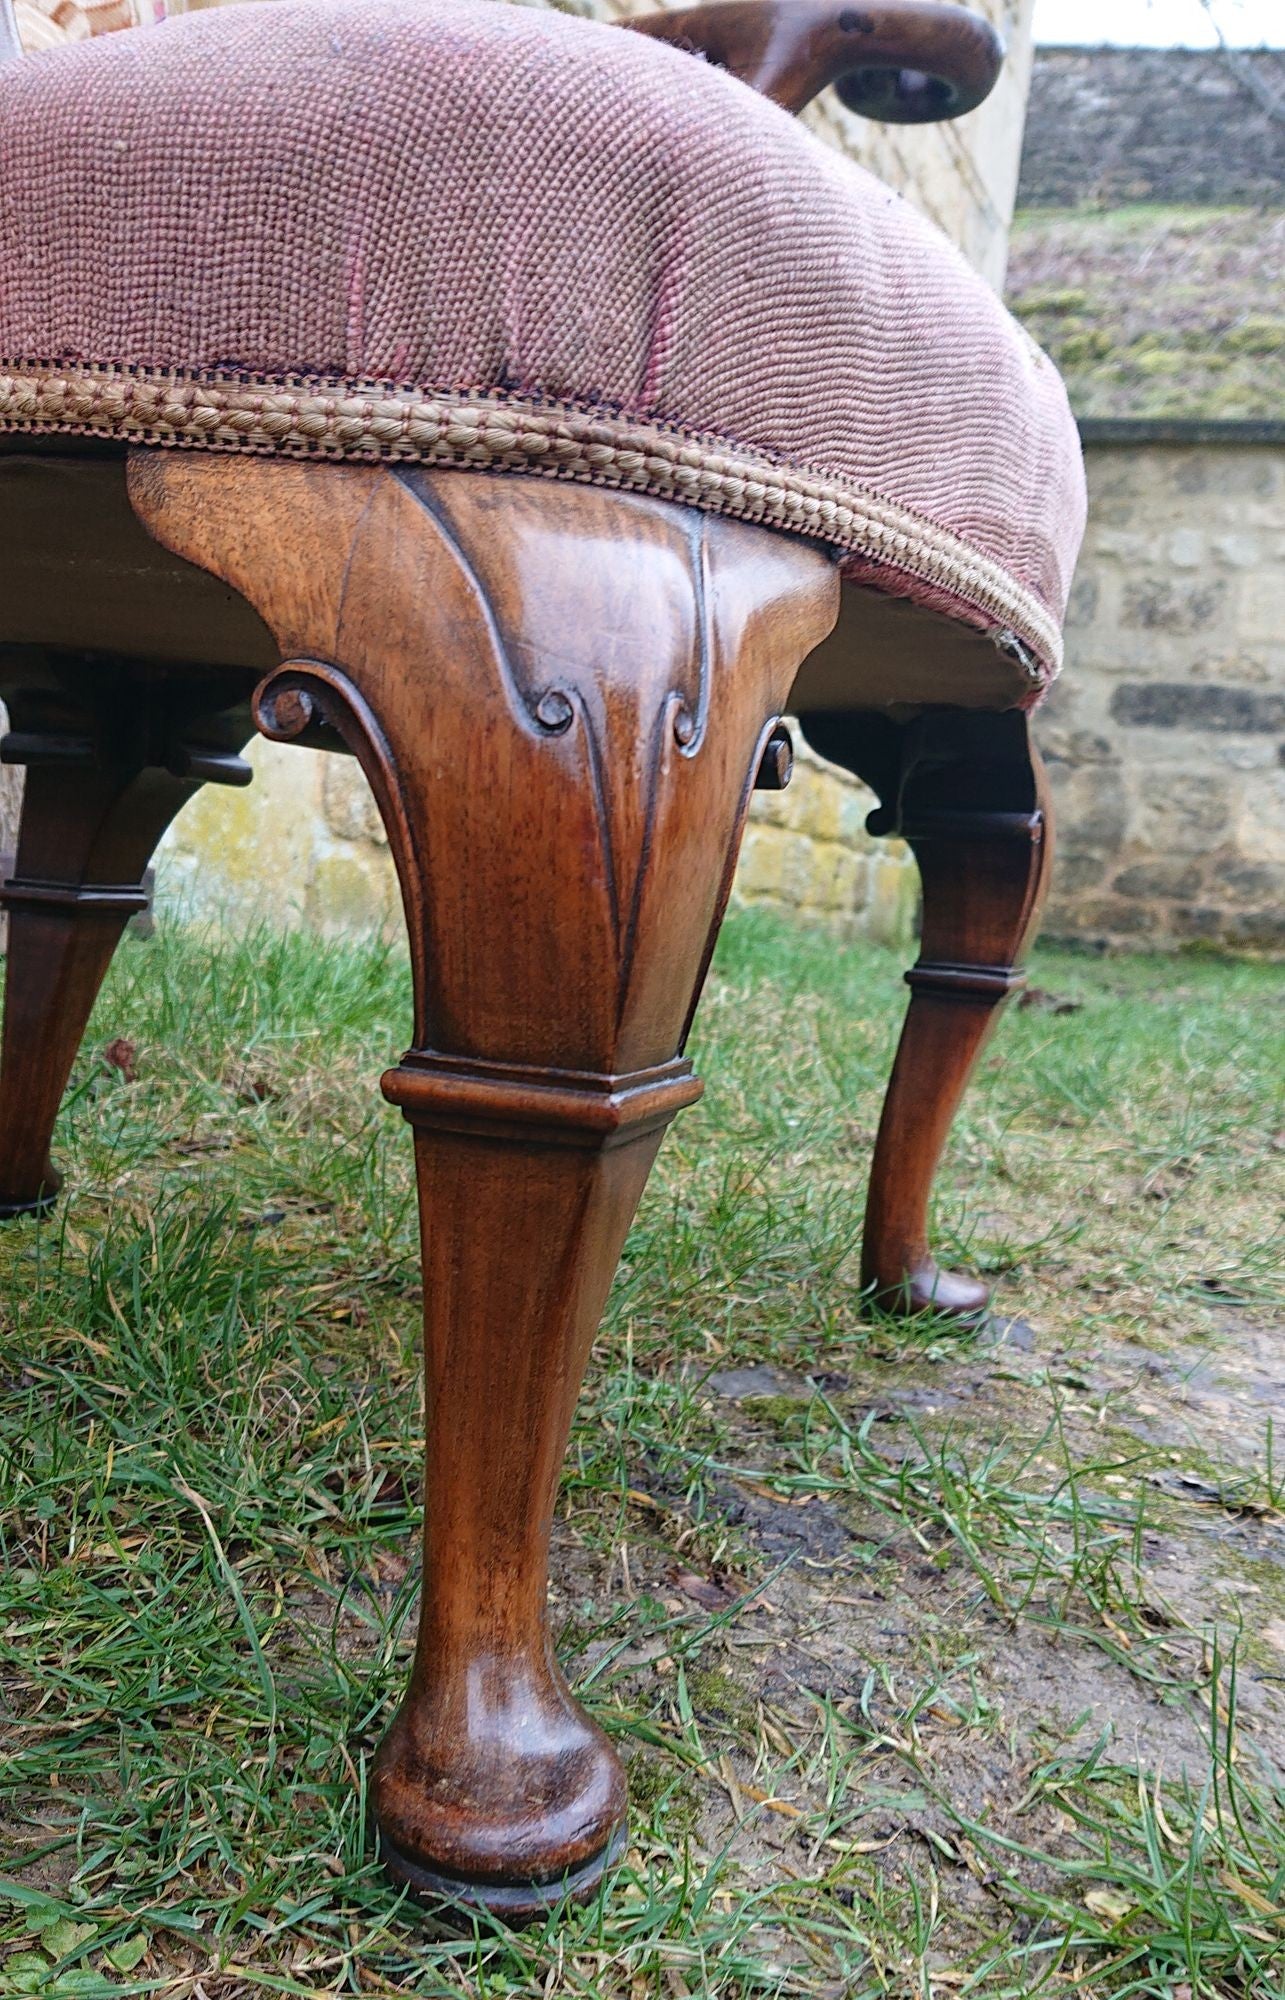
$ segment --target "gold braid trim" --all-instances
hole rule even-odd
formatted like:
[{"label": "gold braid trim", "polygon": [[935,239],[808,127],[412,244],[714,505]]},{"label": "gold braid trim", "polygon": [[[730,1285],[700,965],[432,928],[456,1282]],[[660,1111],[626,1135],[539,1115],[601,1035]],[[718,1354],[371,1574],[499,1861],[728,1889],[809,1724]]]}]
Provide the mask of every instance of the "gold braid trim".
[{"label": "gold braid trim", "polygon": [[75,432],[156,445],[359,460],[379,459],[545,475],[638,491],[817,539],[918,579],[983,613],[987,624],[1018,639],[1049,667],[1031,675],[1040,684],[1057,672],[1061,651],[1060,629],[1044,605],[1002,569],[935,524],[865,492],[678,431],[579,411],[571,406],[450,394],[429,396],[340,383],[261,383],[238,376],[200,378],[173,371],[0,363],[0,432]]}]

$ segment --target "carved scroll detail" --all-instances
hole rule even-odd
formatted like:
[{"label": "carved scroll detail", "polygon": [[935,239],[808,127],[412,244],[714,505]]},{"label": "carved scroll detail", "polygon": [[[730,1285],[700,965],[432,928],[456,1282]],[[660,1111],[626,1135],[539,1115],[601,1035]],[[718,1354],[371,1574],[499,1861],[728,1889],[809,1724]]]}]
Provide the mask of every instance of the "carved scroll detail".
[{"label": "carved scroll detail", "polygon": [[360,759],[385,820],[406,903],[416,983],[415,1048],[475,1061],[613,1077],[648,1073],[678,1053],[728,881],[750,788],[802,652],[833,615],[838,580],[826,556],[805,552],[811,604],[800,603],[800,550],[780,537],[649,500],[530,479],[360,466],[332,467],[139,453],[130,476],[136,508],[152,531],[241,590],[275,631],[285,659],[255,696],[259,727],[280,740],[344,739]]}]

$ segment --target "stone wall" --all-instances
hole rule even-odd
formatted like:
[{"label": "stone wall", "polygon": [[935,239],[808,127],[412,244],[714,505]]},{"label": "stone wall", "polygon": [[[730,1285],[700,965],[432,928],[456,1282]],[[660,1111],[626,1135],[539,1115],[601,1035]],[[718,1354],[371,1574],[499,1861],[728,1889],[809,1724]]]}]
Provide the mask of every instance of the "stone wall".
[{"label": "stone wall", "polygon": [[1280,206],[1285,185],[1285,51],[1041,48],[1034,66],[1019,196],[1022,207],[1140,202]]},{"label": "stone wall", "polygon": [[1049,761],[1060,816],[1060,846],[1044,933],[1109,946],[1172,948],[1197,943],[1285,951],[1285,427],[1086,425],[1091,518],[1068,623],[1066,670],[1042,712],[1037,733]]},{"label": "stone wall", "polygon": [[[244,792],[211,787],[189,805],[164,848],[160,891],[171,905],[200,916],[230,909],[278,924],[301,923],[324,934],[396,928],[400,922],[396,883],[384,831],[363,775],[350,757],[316,755],[265,742],[255,747],[256,783]],[[907,949],[911,940],[918,903],[918,874],[903,842],[868,839],[863,822],[874,801],[865,786],[813,756],[796,737],[796,776],[786,792],[756,794],[734,889],[737,902],[794,910],[841,933],[858,933]]]}]

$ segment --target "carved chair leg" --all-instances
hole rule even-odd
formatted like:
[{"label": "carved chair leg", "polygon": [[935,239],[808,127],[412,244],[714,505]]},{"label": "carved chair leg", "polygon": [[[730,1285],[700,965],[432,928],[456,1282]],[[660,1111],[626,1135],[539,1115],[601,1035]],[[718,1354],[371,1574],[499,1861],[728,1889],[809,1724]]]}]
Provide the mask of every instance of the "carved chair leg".
[{"label": "carved chair leg", "polygon": [[[170,703],[154,692],[146,698],[105,667],[96,675],[82,674],[78,701],[70,703],[65,689],[36,698],[32,715],[21,691],[8,690],[13,727],[0,748],[5,761],[27,765],[14,873],[0,888],[8,923],[4,1024],[0,1055],[0,1217],[45,1213],[56,1200],[62,1178],[49,1159],[51,1135],[69,1075],[102,980],[130,916],[147,907],[143,879],[158,841],[181,806],[206,780],[245,783],[251,771],[227,746],[227,720],[214,717],[197,741],[192,739],[191,689]],[[231,723],[237,743],[247,733]]]},{"label": "carved chair leg", "polygon": [[920,957],[906,977],[912,993],[883,1110],[871,1169],[863,1250],[863,1280],[878,1302],[892,1308],[972,1319],[986,1310],[990,1289],[975,1277],[939,1269],[928,1248],[928,1210],[932,1184],[955,1114],[1001,1003],[1024,982],[1020,961],[1037,927],[1052,856],[1052,820],[1043,770],[1024,714],[933,711],[900,728],[882,717],[806,717],[805,731],[819,752],[855,771],[880,793],[884,807],[870,817],[871,832],[901,834],[914,850],[922,880],[923,910]]},{"label": "carved chair leg", "polygon": [[547,1557],[557,1482],[579,1383],[627,1229],[668,1120],[699,1093],[682,1048],[722,909],[754,772],[801,657],[834,620],[838,582],[827,560],[803,544],[647,500],[513,476],[137,454],[130,473],[135,509],[156,538],[235,585],[274,630],[284,661],[255,697],[260,725],[276,739],[344,738],[363,763],[383,815],[401,878],[416,988],[414,1044],[383,1085],[414,1128],[423,1234],[427,1443],[422,1608],[410,1689],[375,1762],[371,1796],[385,1862],[394,1878],[431,1897],[474,1902],[521,1921],[565,1892],[588,1895],[623,1837],[624,1783],[614,1751],[570,1695],[552,1653],[546,1614]]}]

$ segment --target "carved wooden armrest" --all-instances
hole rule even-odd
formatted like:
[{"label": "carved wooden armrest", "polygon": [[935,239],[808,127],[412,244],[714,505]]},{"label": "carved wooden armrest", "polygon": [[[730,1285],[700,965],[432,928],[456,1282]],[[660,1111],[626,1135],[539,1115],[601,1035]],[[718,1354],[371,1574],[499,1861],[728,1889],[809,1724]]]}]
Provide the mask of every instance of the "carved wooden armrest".
[{"label": "carved wooden armrest", "polygon": [[840,0],[714,0],[713,4],[643,16],[625,25],[701,55],[796,114],[831,83],[849,110],[884,122],[921,123],[953,119],[975,108],[988,96],[998,77],[1006,51],[1001,37],[987,21],[962,7],[929,0],[886,0],[874,5],[843,5]]}]

